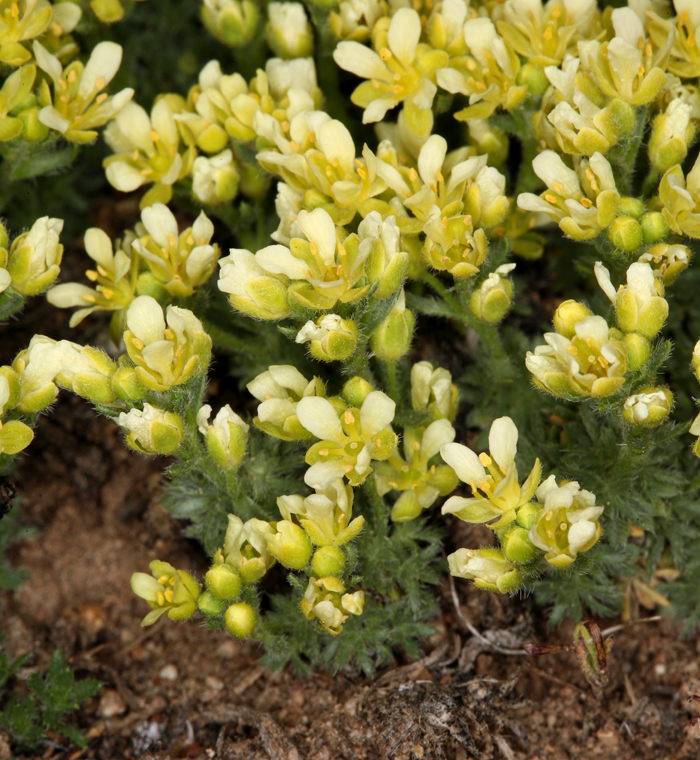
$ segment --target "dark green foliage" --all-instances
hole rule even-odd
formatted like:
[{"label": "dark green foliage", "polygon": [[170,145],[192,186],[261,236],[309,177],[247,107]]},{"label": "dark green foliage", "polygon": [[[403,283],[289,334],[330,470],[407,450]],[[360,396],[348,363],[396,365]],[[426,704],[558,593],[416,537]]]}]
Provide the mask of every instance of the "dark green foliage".
[{"label": "dark green foliage", "polygon": [[19,588],[30,574],[26,570],[12,567],[6,555],[9,546],[16,541],[36,535],[36,530],[18,525],[20,507],[17,503],[4,517],[0,518],[0,588],[13,589]]},{"label": "dark green foliage", "polygon": [[[76,680],[62,650],[56,649],[51,658],[46,674],[33,673],[25,680],[31,694],[25,698],[15,693],[6,700],[0,712],[0,723],[7,730],[18,745],[24,747],[37,747],[48,730],[62,734],[83,749],[87,747],[87,740],[77,728],[64,722],[65,715],[79,708],[82,702],[99,692],[100,682],[94,679]],[[11,676],[29,659],[30,655],[25,655],[10,664],[4,652],[0,652],[0,691]]]}]

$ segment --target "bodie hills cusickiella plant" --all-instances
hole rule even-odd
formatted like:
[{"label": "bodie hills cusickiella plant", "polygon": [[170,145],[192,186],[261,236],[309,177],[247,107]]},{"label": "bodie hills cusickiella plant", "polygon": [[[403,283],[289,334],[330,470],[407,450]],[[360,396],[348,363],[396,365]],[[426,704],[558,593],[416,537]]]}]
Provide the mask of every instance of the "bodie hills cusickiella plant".
[{"label": "bodie hills cusickiella plant", "polygon": [[[692,396],[700,394],[700,276],[691,264],[700,234],[700,164],[694,144],[700,121],[700,1],[636,2],[617,8],[587,0],[355,0],[259,3],[252,0],[204,0],[188,32],[194,49],[186,76],[138,79],[117,34],[146,5],[106,0],[88,3],[0,0],[0,151],[6,204],[14,183],[80,163],[97,140],[111,192],[139,199],[140,219],[115,235],[97,227],[80,230],[90,265],[81,281],[68,282],[60,267],[76,252],[49,208],[23,232],[8,218],[0,234],[0,317],[6,319],[42,293],[58,309],[72,309],[71,328],[87,320],[102,328],[100,347],[36,335],[0,372],[0,465],[30,448],[36,422],[63,389],[81,396],[122,429],[126,445],[145,456],[168,456],[165,505],[210,556],[210,569],[200,577],[162,557],[145,557],[131,579],[134,593],[145,601],[143,625],[192,619],[262,643],[268,664],[339,668],[352,657],[369,673],[397,644],[416,655],[438,606],[434,586],[446,570],[488,593],[532,595],[550,621],[629,610],[640,588],[691,628],[700,623],[699,417]],[[206,395],[213,360],[223,374],[226,404]],[[478,536],[468,547],[448,534]]]}]

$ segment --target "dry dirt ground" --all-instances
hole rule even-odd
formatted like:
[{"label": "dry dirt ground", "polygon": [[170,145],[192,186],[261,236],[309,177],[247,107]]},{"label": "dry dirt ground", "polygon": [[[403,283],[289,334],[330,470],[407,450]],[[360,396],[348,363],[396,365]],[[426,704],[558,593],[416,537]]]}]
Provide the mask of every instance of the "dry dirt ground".
[{"label": "dry dirt ground", "polygon": [[[130,592],[129,576],[156,556],[203,575],[205,560],[197,546],[181,537],[180,528],[159,503],[162,464],[126,451],[114,423],[94,415],[87,404],[65,394],[51,416],[41,420],[30,454],[22,462],[15,481],[23,497],[23,521],[41,529],[38,536],[15,545],[14,561],[32,572],[22,590],[2,596],[2,629],[9,654],[36,653],[30,667],[45,667],[52,649],[62,646],[79,677],[96,677],[104,683],[100,694],[86,703],[74,719],[89,738],[89,749],[62,748],[58,735],[35,756],[50,760],[146,758],[188,758],[230,760],[369,760],[373,758],[487,758],[557,760],[572,758],[631,760],[680,760],[700,757],[700,726],[693,723],[696,707],[686,699],[700,690],[700,639],[681,640],[676,625],[666,621],[638,625],[619,632],[612,652],[609,684],[600,701],[594,697],[570,653],[535,658],[506,655],[471,635],[457,616],[447,583],[442,589],[442,613],[422,661],[411,662],[400,652],[370,680],[351,667],[332,678],[319,671],[312,677],[297,677],[286,670],[274,673],[260,667],[257,646],[193,624],[175,624],[163,619],[150,629],[138,627],[146,606]],[[572,634],[569,626],[548,634],[529,600],[501,600],[457,581],[462,614],[501,648],[519,648],[524,641],[566,643]],[[10,757],[5,737],[0,735],[0,759]]]}]

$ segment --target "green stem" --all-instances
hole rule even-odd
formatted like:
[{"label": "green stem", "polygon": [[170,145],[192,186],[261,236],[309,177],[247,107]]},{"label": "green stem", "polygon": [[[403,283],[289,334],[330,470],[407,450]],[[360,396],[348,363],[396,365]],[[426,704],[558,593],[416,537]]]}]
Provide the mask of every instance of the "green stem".
[{"label": "green stem", "polygon": [[651,196],[653,188],[655,187],[659,179],[660,173],[657,169],[652,168],[649,172],[643,184],[641,193],[643,198],[647,198]]},{"label": "green stem", "polygon": [[375,480],[373,474],[363,483],[363,488],[372,509],[372,520],[374,532],[380,532],[386,535],[388,527],[388,509],[383,499],[378,493]]},{"label": "green stem", "polygon": [[422,274],[421,279],[432,287],[451,308],[454,312],[456,317],[461,308],[457,300],[452,295],[449,289],[443,284],[439,278],[427,271]]}]

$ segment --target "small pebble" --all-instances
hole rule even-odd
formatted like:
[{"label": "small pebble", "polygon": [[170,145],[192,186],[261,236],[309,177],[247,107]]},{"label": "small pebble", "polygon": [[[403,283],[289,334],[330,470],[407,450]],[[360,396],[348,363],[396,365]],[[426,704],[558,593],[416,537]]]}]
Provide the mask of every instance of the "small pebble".
[{"label": "small pebble", "polygon": [[214,691],[219,691],[223,689],[224,685],[223,681],[215,676],[208,675],[205,680],[206,687]]},{"label": "small pebble", "polygon": [[176,666],[172,664],[168,664],[160,670],[159,675],[163,680],[174,681],[178,678],[178,670]]},{"label": "small pebble", "polygon": [[665,665],[662,663],[657,663],[654,667],[654,671],[656,675],[660,677],[665,675],[667,670]]},{"label": "small pebble", "polygon": [[123,714],[127,709],[126,705],[123,700],[118,691],[113,689],[109,689],[104,691],[101,697],[98,709],[98,714],[105,718],[111,718]]}]

